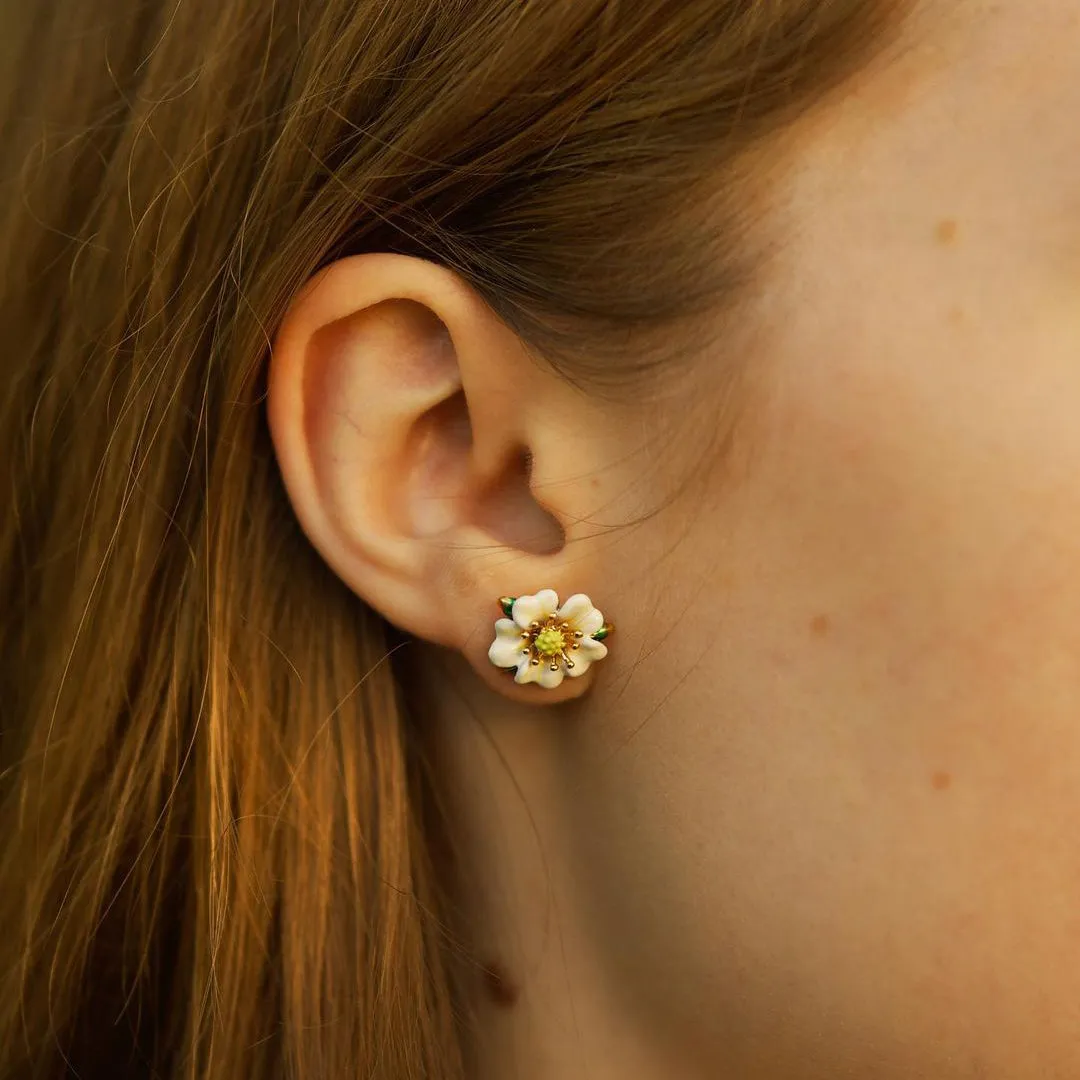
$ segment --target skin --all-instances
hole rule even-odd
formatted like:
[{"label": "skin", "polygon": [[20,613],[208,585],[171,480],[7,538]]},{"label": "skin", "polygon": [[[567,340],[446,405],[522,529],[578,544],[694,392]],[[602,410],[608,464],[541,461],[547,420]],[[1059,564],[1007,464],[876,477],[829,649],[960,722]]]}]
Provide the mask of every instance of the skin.
[{"label": "skin", "polygon": [[[737,358],[750,367],[738,437],[728,459],[699,459],[722,405],[724,364],[710,356],[650,406],[592,401],[534,364],[467,287],[431,263],[377,255],[341,260],[296,301],[276,343],[270,386],[270,421],[290,496],[308,536],[347,583],[389,618],[431,644],[411,657],[429,694],[431,737],[455,796],[451,822],[468,867],[461,896],[480,958],[493,972],[478,984],[477,1077],[562,1078],[1071,1078],[1080,1074],[1080,430],[1080,8],[1073,0],[940,1],[911,21],[907,50],[864,73],[802,126],[776,210],[779,253],[767,270]],[[617,628],[608,658],[554,692],[516,685],[486,662],[499,597],[547,588],[588,593]],[[512,465],[519,444],[533,452],[531,477]],[[432,311],[448,327],[450,342],[433,331]]]}]

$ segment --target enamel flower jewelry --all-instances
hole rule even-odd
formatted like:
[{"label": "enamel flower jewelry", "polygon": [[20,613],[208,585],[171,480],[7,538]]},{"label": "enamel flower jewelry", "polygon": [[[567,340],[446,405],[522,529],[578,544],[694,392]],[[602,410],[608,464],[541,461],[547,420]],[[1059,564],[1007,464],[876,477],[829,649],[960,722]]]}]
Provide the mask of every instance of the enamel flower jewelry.
[{"label": "enamel flower jewelry", "polygon": [[497,667],[515,671],[515,682],[522,684],[534,682],[545,688],[558,687],[566,675],[574,677],[584,674],[591,664],[607,656],[607,647],[603,642],[614,630],[585,594],[573,594],[560,607],[558,594],[553,589],[544,589],[533,595],[500,598],[498,602],[505,616],[495,621],[496,636],[488,651],[489,660]]}]

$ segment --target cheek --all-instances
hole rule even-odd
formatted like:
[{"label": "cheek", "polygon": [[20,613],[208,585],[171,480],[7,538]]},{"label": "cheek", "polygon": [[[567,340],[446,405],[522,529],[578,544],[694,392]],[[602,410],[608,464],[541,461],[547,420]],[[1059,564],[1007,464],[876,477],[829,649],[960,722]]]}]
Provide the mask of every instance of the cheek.
[{"label": "cheek", "polygon": [[[985,1052],[1001,1075],[1020,1076],[1034,1041],[1059,1068],[1080,1025],[1079,845],[1073,825],[1080,817],[1080,438],[1072,415],[1080,404],[1080,367],[1026,333],[983,354],[982,386],[963,367],[915,366],[877,351],[873,369],[800,365],[804,378],[786,378],[769,408],[766,437],[747,477],[702,518],[682,545],[701,590],[639,679],[648,710],[625,694],[617,714],[623,727],[591,764],[581,835],[601,837],[581,867],[619,886],[603,903],[597,938],[641,943],[624,960],[633,972],[664,971],[653,1010],[737,1018],[723,1031],[725,1053],[737,1054],[740,1039],[768,1043],[790,1065],[820,1033],[869,1071],[885,1056],[901,1075],[952,1075],[943,1062]],[[611,839],[632,820],[628,842]]]},{"label": "cheek", "polygon": [[[1000,718],[999,732],[1075,720],[1080,702],[1080,504],[1080,365],[1075,348],[1080,332],[1068,343],[1056,324],[1010,342],[968,342],[980,365],[957,361],[949,342],[925,360],[914,348],[891,357],[883,347],[872,363],[804,366],[802,378],[789,378],[771,405],[769,448],[738,499],[739,533],[736,598],[768,625],[778,669],[816,668],[827,680],[814,679],[814,696],[839,685],[845,694],[897,719],[921,745],[957,726]],[[925,354],[932,332],[917,334]]]},{"label": "cheek", "polygon": [[979,1040],[1006,1061],[1041,1031],[1054,1054],[1080,1023],[1073,1003],[1046,1012],[1046,1000],[1080,1003],[1079,951],[1080,846],[1073,825],[1080,817],[1080,436],[1080,366],[1026,331],[1023,339],[984,353],[981,387],[965,366],[925,368],[877,352],[873,369],[837,366],[786,381],[769,417],[772,435],[744,486],[701,531],[730,537],[700,620],[717,643],[692,676],[696,685],[676,695],[662,730],[679,755],[686,776],[668,788],[677,822],[723,821],[723,838],[696,832],[698,882],[738,913],[738,939],[761,950],[762,964],[785,965],[801,990],[889,1040],[920,1033],[925,1045]]},{"label": "cheek", "polygon": [[738,658],[760,692],[788,695],[844,738],[842,757],[859,789],[896,813],[898,830],[935,775],[956,776],[954,791],[969,791],[988,800],[981,820],[1013,832],[1038,809],[1069,815],[1080,811],[1080,475],[1080,325],[1045,306],[1016,323],[970,330],[964,340],[932,322],[894,331],[857,355],[822,349],[832,360],[792,364],[763,416],[766,448],[732,511],[739,523],[733,598],[764,645]]}]

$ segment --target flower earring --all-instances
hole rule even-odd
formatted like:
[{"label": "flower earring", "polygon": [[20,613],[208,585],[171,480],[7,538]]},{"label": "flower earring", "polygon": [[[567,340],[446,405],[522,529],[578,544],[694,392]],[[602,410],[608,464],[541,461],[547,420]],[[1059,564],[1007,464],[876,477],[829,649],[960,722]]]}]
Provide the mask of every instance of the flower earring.
[{"label": "flower earring", "polygon": [[497,667],[515,671],[515,682],[521,684],[534,682],[545,688],[558,687],[566,675],[574,677],[584,674],[591,664],[607,655],[607,647],[603,642],[614,630],[585,594],[572,594],[560,608],[558,595],[553,589],[544,589],[533,595],[500,598],[498,602],[505,616],[495,621],[496,636],[488,651],[489,660]]}]

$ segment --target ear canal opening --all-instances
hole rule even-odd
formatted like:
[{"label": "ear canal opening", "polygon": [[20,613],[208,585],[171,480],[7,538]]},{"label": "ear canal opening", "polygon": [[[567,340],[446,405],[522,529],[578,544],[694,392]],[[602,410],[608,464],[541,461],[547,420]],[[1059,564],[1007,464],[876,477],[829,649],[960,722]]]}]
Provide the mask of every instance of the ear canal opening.
[{"label": "ear canal opening", "polygon": [[532,454],[527,447],[521,447],[509,459],[505,468],[488,488],[475,506],[476,524],[506,546],[536,555],[555,555],[564,548],[566,541],[565,531],[556,517],[541,504],[531,488]]}]

